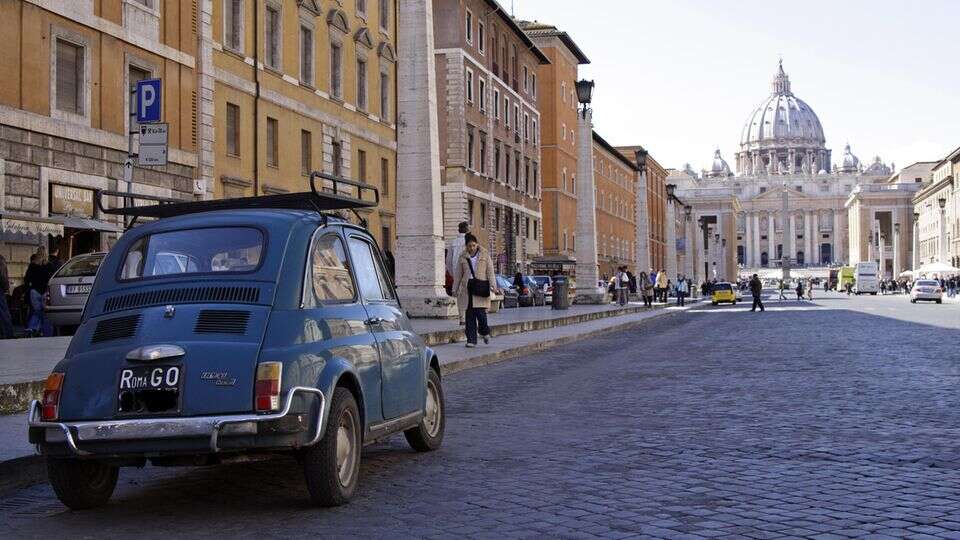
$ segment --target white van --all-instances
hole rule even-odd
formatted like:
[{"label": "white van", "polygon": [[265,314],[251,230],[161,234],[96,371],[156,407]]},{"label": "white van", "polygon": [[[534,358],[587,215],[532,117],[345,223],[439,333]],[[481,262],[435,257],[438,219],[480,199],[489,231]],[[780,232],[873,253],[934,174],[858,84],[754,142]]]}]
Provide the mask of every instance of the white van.
[{"label": "white van", "polygon": [[858,262],[854,268],[854,281],[853,292],[858,295],[863,294],[870,294],[875,295],[879,293],[878,264],[876,261]]}]

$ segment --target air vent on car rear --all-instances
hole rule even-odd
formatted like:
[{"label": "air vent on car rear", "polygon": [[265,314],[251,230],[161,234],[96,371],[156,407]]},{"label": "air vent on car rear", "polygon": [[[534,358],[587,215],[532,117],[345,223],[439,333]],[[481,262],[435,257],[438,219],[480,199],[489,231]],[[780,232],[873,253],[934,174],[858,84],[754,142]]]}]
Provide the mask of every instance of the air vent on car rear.
[{"label": "air vent on car rear", "polygon": [[91,339],[91,343],[96,343],[113,340],[127,338],[134,336],[138,330],[141,320],[141,314],[113,318],[99,321]]},{"label": "air vent on car rear", "polygon": [[204,334],[245,334],[250,316],[250,312],[246,311],[232,310],[202,310],[199,315],[195,327],[195,333]]},{"label": "air vent on car rear", "polygon": [[104,305],[104,312],[109,312],[155,305],[159,305],[183,303],[258,303],[260,289],[256,287],[192,287],[154,290],[116,296],[107,299]]}]

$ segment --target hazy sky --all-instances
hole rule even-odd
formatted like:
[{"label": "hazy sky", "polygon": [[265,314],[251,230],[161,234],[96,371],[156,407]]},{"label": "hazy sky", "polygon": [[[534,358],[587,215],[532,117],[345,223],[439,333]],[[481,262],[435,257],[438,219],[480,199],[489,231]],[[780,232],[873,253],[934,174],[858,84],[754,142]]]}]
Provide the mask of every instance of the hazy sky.
[{"label": "hazy sky", "polygon": [[[795,95],[810,105],[820,119],[835,162],[849,140],[854,154],[867,163],[876,155],[901,167],[917,161],[938,160],[960,145],[960,42],[956,23],[960,20],[960,0],[862,0],[781,2],[754,0],[513,0],[516,17],[551,23],[568,32],[592,62],[581,68],[581,75],[595,80],[594,119],[596,130],[613,145],[643,144],[663,166],[677,168],[689,161],[696,170],[709,166],[715,147],[719,147],[732,168],[746,118],[771,91],[771,82],[781,55]],[[499,0],[509,10],[512,0]]]}]

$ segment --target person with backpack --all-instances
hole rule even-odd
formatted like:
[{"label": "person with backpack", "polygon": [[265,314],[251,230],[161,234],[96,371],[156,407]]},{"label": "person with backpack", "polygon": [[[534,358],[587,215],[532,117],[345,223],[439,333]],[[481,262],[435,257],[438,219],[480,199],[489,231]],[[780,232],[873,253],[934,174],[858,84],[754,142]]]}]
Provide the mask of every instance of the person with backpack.
[{"label": "person with backpack", "polygon": [[685,298],[689,292],[690,288],[685,275],[680,275],[675,286],[675,291],[676,299],[677,306],[685,306]]},{"label": "person with backpack", "polygon": [[479,333],[485,344],[489,343],[491,337],[487,319],[487,310],[490,306],[490,294],[500,294],[500,290],[496,285],[494,265],[487,251],[481,247],[473,234],[467,233],[465,237],[465,246],[455,268],[455,280],[453,289],[458,299],[463,301],[465,306],[465,334],[468,348],[476,347]]},{"label": "person with backpack", "polygon": [[626,266],[622,266],[617,268],[614,280],[615,293],[618,305],[622,307],[626,306],[628,298],[629,288],[629,278],[626,272]]}]

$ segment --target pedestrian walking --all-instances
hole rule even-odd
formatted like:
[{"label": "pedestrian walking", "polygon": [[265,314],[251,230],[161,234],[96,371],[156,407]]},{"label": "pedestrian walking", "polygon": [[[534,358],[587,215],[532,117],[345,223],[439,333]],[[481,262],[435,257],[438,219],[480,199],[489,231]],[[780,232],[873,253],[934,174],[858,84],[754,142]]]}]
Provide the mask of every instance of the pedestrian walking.
[{"label": "pedestrian walking", "polygon": [[757,274],[753,274],[749,284],[750,291],[752,296],[753,302],[751,311],[754,312],[759,307],[761,312],[765,311],[762,301],[762,283]]},{"label": "pedestrian walking", "polygon": [[478,334],[485,344],[490,342],[490,331],[487,319],[487,310],[490,306],[490,293],[501,294],[496,284],[494,267],[487,250],[481,247],[474,235],[467,233],[465,237],[465,248],[460,256],[458,264],[455,269],[455,280],[453,289],[458,298],[465,298],[465,325],[466,347],[476,347],[478,340]]},{"label": "pedestrian walking", "polygon": [[678,306],[685,306],[685,298],[689,291],[689,286],[685,274],[678,277],[677,282],[675,286],[675,292]]},{"label": "pedestrian walking", "polygon": [[804,286],[803,281],[798,279],[796,289],[797,298],[798,302],[803,300],[804,292]]},{"label": "pedestrian walking", "polygon": [[640,291],[643,299],[644,307],[652,307],[653,297],[653,286],[646,272],[641,272],[639,277]]},{"label": "pedestrian walking", "polygon": [[786,285],[783,279],[781,279],[778,286],[779,292],[779,297],[778,301],[786,300],[785,293]]},{"label": "pedestrian walking", "polygon": [[10,292],[10,281],[6,259],[0,254],[0,339],[8,339],[14,337],[14,331],[11,313],[9,309],[7,298]]},{"label": "pedestrian walking", "polygon": [[[452,239],[448,241],[445,249],[446,259],[445,261],[446,271],[450,278],[451,283],[455,280],[455,274],[460,256],[464,250],[465,242],[465,235],[469,233],[469,226],[467,222],[462,222],[458,224],[458,234]],[[452,296],[458,297],[458,317],[460,325],[464,325],[467,300],[466,298],[460,299],[457,295],[455,288],[451,285],[451,290]]]},{"label": "pedestrian walking", "polygon": [[43,299],[46,292],[51,274],[49,264],[43,259],[45,251],[39,251],[32,255],[26,272],[24,276],[24,283],[27,287],[27,296],[30,308],[30,312],[26,329],[29,336],[53,336],[52,326],[46,316]]},{"label": "pedestrian walking", "polygon": [[616,296],[618,305],[622,307],[626,306],[628,298],[629,288],[629,279],[626,273],[626,266],[617,267],[617,271],[615,275],[615,284],[614,282]]},{"label": "pedestrian walking", "polygon": [[668,279],[666,274],[664,270],[660,270],[657,274],[656,278],[655,291],[655,295],[658,301],[666,303],[666,292],[668,284]]},{"label": "pedestrian walking", "polygon": [[812,281],[807,285],[806,291],[808,300],[812,301],[813,299],[813,291],[814,287]]}]

